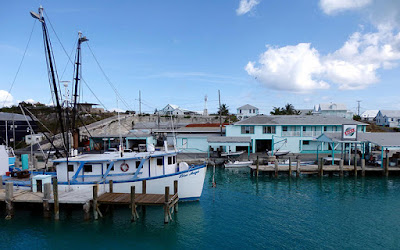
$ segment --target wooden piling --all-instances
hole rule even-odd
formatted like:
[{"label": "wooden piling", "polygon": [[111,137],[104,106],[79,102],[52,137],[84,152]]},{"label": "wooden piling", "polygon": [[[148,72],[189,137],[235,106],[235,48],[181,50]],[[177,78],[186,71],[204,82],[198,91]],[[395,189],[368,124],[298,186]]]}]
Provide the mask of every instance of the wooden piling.
[{"label": "wooden piling", "polygon": [[51,183],[45,183],[44,185],[43,208],[43,215],[45,218],[49,218],[51,217],[50,210],[49,201],[51,198]]},{"label": "wooden piling", "polygon": [[354,158],[354,176],[357,177],[357,153],[355,153]]},{"label": "wooden piling", "polygon": [[297,160],[296,171],[296,177],[299,177],[300,175],[300,160]]},{"label": "wooden piling", "polygon": [[[174,194],[178,194],[178,182],[176,179],[174,182]],[[178,203],[176,202],[174,206],[174,212],[177,213],[178,211]]]},{"label": "wooden piling", "polygon": [[13,183],[11,182],[7,182],[6,185],[6,195],[5,199],[6,207],[6,219],[11,219],[14,214],[12,199],[13,199]]},{"label": "wooden piling", "polygon": [[259,156],[257,156],[256,163],[256,172],[255,176],[258,177],[259,173]]},{"label": "wooden piling", "polygon": [[365,177],[365,159],[361,159],[361,165],[362,173],[362,177]]},{"label": "wooden piling", "polygon": [[110,180],[109,183],[109,193],[113,193],[113,180]]},{"label": "wooden piling", "polygon": [[134,222],[136,219],[136,215],[137,215],[136,211],[135,196],[135,186],[133,186],[135,185],[131,186],[131,199],[130,203],[131,201],[130,207],[131,205],[131,222]]},{"label": "wooden piling", "polygon": [[321,157],[318,163],[318,176],[321,177],[323,176],[323,163],[324,159]]},{"label": "wooden piling", "polygon": [[274,163],[275,163],[275,178],[279,177],[278,176],[278,166],[279,168],[278,164],[278,160],[276,159]]},{"label": "wooden piling", "polygon": [[0,176],[0,189],[3,189],[4,188],[3,183],[3,179],[1,175]]},{"label": "wooden piling", "polygon": [[86,221],[90,219],[90,202],[86,202],[83,206],[84,216],[84,220]]},{"label": "wooden piling", "polygon": [[342,158],[339,163],[339,176],[342,177],[343,177],[343,169],[344,161]]},{"label": "wooden piling", "polygon": [[384,174],[387,178],[389,175],[389,156],[387,156],[386,159],[384,173]]},{"label": "wooden piling", "polygon": [[289,177],[292,176],[292,172],[291,163],[291,157],[289,157]]},{"label": "wooden piling", "polygon": [[[142,194],[146,194],[146,180],[143,180],[142,183]],[[144,215],[146,212],[146,207],[144,206],[142,206],[142,214]]]},{"label": "wooden piling", "polygon": [[167,224],[169,221],[169,208],[168,204],[169,198],[169,186],[166,186],[165,189],[165,196],[164,213],[164,224]]},{"label": "wooden piling", "polygon": [[57,177],[53,177],[52,179],[53,189],[54,209],[54,218],[55,220],[59,220],[59,204],[58,187],[58,182]]},{"label": "wooden piling", "polygon": [[97,184],[93,186],[93,215],[95,220],[98,220],[98,200],[97,202],[98,196],[98,186]]}]

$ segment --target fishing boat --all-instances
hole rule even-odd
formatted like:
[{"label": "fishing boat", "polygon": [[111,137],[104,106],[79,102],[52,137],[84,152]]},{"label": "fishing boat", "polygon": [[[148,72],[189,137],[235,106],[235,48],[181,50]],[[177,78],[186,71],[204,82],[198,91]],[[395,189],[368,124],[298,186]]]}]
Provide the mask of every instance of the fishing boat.
[{"label": "fishing boat", "polygon": [[[48,71],[61,131],[61,136],[64,147],[62,153],[63,157],[53,160],[53,164],[56,172],[50,172],[40,173],[40,179],[45,175],[56,175],[59,189],[63,191],[73,191],[89,189],[95,184],[99,184],[103,187],[103,191],[108,191],[108,183],[113,182],[113,192],[130,193],[130,187],[134,185],[137,192],[141,192],[142,183],[146,179],[146,192],[156,194],[164,194],[166,186],[174,187],[174,181],[178,181],[178,195],[180,200],[197,200],[201,197],[206,171],[206,164],[189,166],[186,162],[177,162],[178,150],[169,150],[168,145],[164,141],[164,149],[156,151],[154,145],[148,143],[146,152],[124,152],[121,139],[118,151],[99,154],[78,154],[79,134],[76,124],[78,89],[80,78],[81,61],[80,56],[80,44],[89,40],[79,32],[79,36],[74,73],[74,82],[73,99],[71,106],[61,107],[58,91],[58,83],[50,39],[48,35],[46,24],[43,15],[43,8],[39,7],[39,13],[31,12],[32,17],[39,20],[42,25]],[[31,179],[17,180],[11,177],[6,177],[2,180],[11,181],[16,185],[27,188],[36,185],[34,175]],[[72,116],[68,120],[64,110],[72,110]],[[70,140],[68,134],[72,134],[72,144]]]},{"label": "fishing boat", "polygon": [[251,165],[252,165],[253,162],[251,161],[229,161],[224,164],[225,168],[240,168],[247,167]]}]

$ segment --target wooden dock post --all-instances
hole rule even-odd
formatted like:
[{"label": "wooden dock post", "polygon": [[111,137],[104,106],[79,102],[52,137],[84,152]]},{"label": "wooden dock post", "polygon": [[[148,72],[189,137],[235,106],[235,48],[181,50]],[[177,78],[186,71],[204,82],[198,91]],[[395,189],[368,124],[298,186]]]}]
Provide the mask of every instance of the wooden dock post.
[{"label": "wooden dock post", "polygon": [[275,170],[274,168],[275,172],[275,178],[279,177],[278,176],[278,166],[279,168],[278,164],[278,160],[276,159],[274,163],[275,165]]},{"label": "wooden dock post", "polygon": [[53,189],[54,209],[54,218],[55,220],[59,220],[59,204],[58,187],[58,182],[57,177],[53,177],[52,179]]},{"label": "wooden dock post", "polygon": [[169,221],[169,203],[168,205],[169,201],[169,186],[166,186],[165,189],[165,196],[164,213],[164,224],[167,224]]},{"label": "wooden dock post", "polygon": [[354,158],[354,176],[357,177],[357,153],[355,153]]},{"label": "wooden dock post", "polygon": [[113,193],[113,180],[109,180],[109,193]]},{"label": "wooden dock post", "polygon": [[259,173],[259,157],[257,154],[256,165],[256,172],[255,176],[258,177]]},{"label": "wooden dock post", "polygon": [[361,165],[362,173],[362,177],[365,177],[365,159],[361,159]]},{"label": "wooden dock post", "polygon": [[135,186],[133,186],[135,185],[131,186],[131,196],[130,196],[131,198],[130,203],[131,201],[130,207],[131,205],[131,222],[133,222],[138,218],[136,210],[135,195]]},{"label": "wooden dock post", "polygon": [[[142,194],[146,194],[146,180],[143,180],[142,183]],[[141,208],[142,206],[142,210],[143,216],[146,212],[146,207],[142,205]]]},{"label": "wooden dock post", "polygon": [[44,184],[43,203],[43,214],[45,218],[49,218],[51,217],[50,210],[49,201],[51,198],[51,183],[46,183]]},{"label": "wooden dock post", "polygon": [[[174,194],[178,194],[178,182],[176,179],[174,182]],[[174,208],[174,212],[177,213],[178,211],[178,203],[175,203]]]},{"label": "wooden dock post", "polygon": [[5,188],[3,186],[3,179],[1,175],[0,178],[0,189],[1,189]]},{"label": "wooden dock post", "polygon": [[296,177],[299,177],[300,175],[300,161],[298,158],[296,168]]},{"label": "wooden dock post", "polygon": [[11,182],[7,182],[6,185],[6,195],[5,199],[6,207],[6,218],[7,220],[11,219],[14,214],[12,199],[13,199],[13,183]]},{"label": "wooden dock post", "polygon": [[385,165],[384,174],[387,178],[389,175],[389,156],[386,156],[386,160]]},{"label": "wooden dock post", "polygon": [[93,215],[95,220],[98,220],[98,210],[97,212],[98,206],[98,200],[97,202],[98,196],[98,186],[97,184],[93,186]]},{"label": "wooden dock post", "polygon": [[292,160],[291,162],[291,157],[289,157],[289,177],[293,176],[292,175],[292,170],[291,166]]},{"label": "wooden dock post", "polygon": [[83,206],[84,216],[84,220],[86,221],[90,219],[90,202],[86,202]]},{"label": "wooden dock post", "polygon": [[343,177],[343,169],[344,161],[342,158],[339,163],[339,176],[342,177]]},{"label": "wooden dock post", "polygon": [[325,160],[321,157],[318,164],[318,176],[321,177],[323,176],[323,162]]}]

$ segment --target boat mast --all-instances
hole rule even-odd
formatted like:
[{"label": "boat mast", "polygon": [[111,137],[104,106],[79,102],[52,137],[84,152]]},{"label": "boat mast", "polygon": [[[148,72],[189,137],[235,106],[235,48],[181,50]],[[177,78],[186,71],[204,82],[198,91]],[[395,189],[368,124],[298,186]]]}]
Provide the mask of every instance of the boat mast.
[{"label": "boat mast", "polygon": [[75,66],[74,71],[75,75],[74,79],[75,83],[73,91],[73,100],[72,119],[72,123],[71,123],[73,142],[73,148],[76,149],[78,148],[79,140],[79,130],[76,126],[77,105],[79,84],[81,71],[81,43],[82,43],[89,40],[84,36],[82,38],[82,33],[78,32],[79,35],[77,49]]},{"label": "boat mast", "polygon": [[42,23],[42,27],[45,51],[50,83],[52,86],[55,99],[57,112],[58,116],[58,120],[60,125],[63,143],[66,148],[66,153],[68,156],[68,135],[66,138],[63,119],[63,112],[62,108],[60,104],[60,99],[57,86],[56,69],[53,60],[53,54],[51,45],[46,24],[43,15],[43,7],[40,5],[38,14],[32,11],[30,13],[33,18],[38,19]]}]

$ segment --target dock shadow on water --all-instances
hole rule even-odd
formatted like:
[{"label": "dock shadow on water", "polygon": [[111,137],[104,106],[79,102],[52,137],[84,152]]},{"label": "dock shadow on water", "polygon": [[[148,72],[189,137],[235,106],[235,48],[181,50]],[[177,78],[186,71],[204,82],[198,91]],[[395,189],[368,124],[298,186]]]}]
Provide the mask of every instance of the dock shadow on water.
[{"label": "dock shadow on water", "polygon": [[95,248],[99,249],[145,247],[150,249],[161,248],[325,248],[400,248],[400,242],[397,235],[400,230],[400,214],[398,210],[400,203],[400,177],[322,177],[301,176],[298,178],[281,175],[277,178],[267,176],[251,177],[248,170],[229,170],[217,167],[215,174],[216,189],[212,187],[213,168],[208,168],[202,196],[200,202],[187,202],[179,204],[179,212],[172,215],[173,222],[163,225],[163,213],[160,207],[148,207],[145,216],[139,213],[140,219],[133,223],[130,222],[130,210],[126,207],[115,207],[112,213],[108,213],[97,221],[83,221],[82,209],[61,210],[59,222],[49,219],[43,219],[40,208],[36,211],[29,208],[17,209],[13,220],[5,220],[4,206],[0,210],[0,238],[2,247],[38,249],[53,248],[61,249],[76,246],[80,248]]}]

